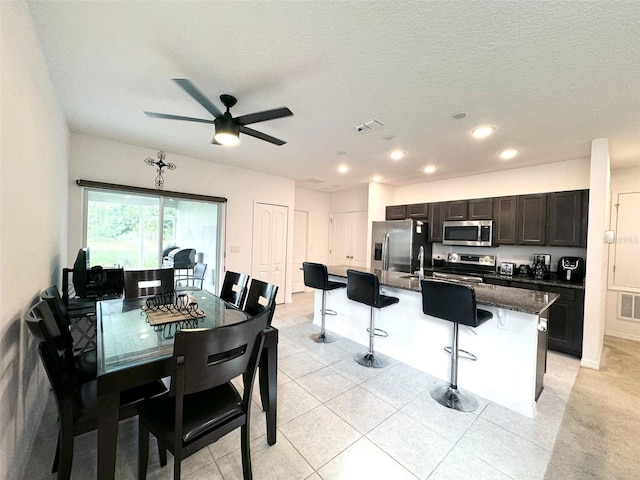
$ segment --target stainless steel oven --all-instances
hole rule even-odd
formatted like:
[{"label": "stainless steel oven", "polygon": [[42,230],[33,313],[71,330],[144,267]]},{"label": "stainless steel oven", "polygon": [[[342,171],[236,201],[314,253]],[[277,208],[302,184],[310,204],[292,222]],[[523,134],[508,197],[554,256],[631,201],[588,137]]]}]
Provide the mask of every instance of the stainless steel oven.
[{"label": "stainless steel oven", "polygon": [[445,221],[443,224],[443,245],[470,246],[492,246],[492,234],[493,220],[479,220],[477,221]]}]

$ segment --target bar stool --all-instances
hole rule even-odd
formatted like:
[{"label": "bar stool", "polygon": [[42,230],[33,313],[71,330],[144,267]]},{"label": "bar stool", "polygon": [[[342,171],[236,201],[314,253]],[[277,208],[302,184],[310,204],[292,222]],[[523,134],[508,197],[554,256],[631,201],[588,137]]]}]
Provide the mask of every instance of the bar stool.
[{"label": "bar stool", "polygon": [[326,333],[325,328],[325,315],[336,315],[335,311],[326,308],[326,291],[347,287],[345,283],[329,281],[326,265],[308,262],[303,262],[303,266],[304,282],[305,286],[316,289],[322,290],[321,325],[321,332],[310,335],[310,337],[313,341],[319,343],[330,343],[335,342],[336,338]]},{"label": "bar stool", "polygon": [[430,388],[430,394],[437,402],[446,407],[465,412],[474,411],[478,406],[478,402],[472,395],[460,391],[457,384],[458,368],[458,360],[461,352],[463,357],[474,361],[478,358],[469,352],[458,349],[458,330],[460,324],[472,327],[476,327],[493,317],[491,312],[477,308],[474,288],[466,285],[440,281],[422,280],[421,286],[423,313],[438,318],[449,321],[453,323],[453,338],[451,347],[445,347],[445,351],[451,353],[451,373],[450,384],[439,383]]},{"label": "bar stool", "polygon": [[374,336],[387,337],[388,333],[383,330],[375,328],[374,323],[374,308],[380,309],[394,304],[399,302],[399,298],[380,294],[379,282],[378,277],[374,274],[361,272],[349,269],[347,272],[347,295],[349,299],[370,306],[370,326],[367,330],[369,333],[369,349],[367,353],[353,355],[354,360],[363,366],[375,368],[382,368],[388,365],[388,360],[378,355],[374,354]]}]

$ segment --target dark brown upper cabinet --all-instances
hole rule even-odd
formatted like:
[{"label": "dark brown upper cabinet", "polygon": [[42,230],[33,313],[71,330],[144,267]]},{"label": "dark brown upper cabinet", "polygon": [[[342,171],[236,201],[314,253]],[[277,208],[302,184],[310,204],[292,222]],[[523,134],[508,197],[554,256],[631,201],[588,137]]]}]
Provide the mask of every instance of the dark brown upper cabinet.
[{"label": "dark brown upper cabinet", "polygon": [[493,210],[494,198],[485,198],[483,199],[474,199],[468,200],[468,220],[489,220],[493,219]]},{"label": "dark brown upper cabinet", "polygon": [[467,220],[467,212],[468,200],[459,200],[457,201],[449,201],[445,202],[445,219],[448,221]]},{"label": "dark brown upper cabinet", "polygon": [[445,202],[429,203],[429,236],[428,241],[433,242],[443,242],[443,223],[445,215]]},{"label": "dark brown upper cabinet", "polygon": [[493,241],[495,245],[512,245],[516,244],[517,196],[507,196],[505,197],[498,197],[493,199]]},{"label": "dark brown upper cabinet", "polygon": [[395,205],[386,207],[385,218],[387,220],[403,220],[407,218],[407,205]]},{"label": "dark brown upper cabinet", "polygon": [[582,229],[580,246],[586,249],[587,245],[588,224],[589,204],[589,190],[582,190]]},{"label": "dark brown upper cabinet", "polygon": [[565,246],[569,247],[580,246],[582,241],[582,230],[583,216],[582,212],[583,204],[583,191],[576,191],[556,192],[547,194],[547,243],[551,246]]},{"label": "dark brown upper cabinet", "polygon": [[407,218],[414,218],[423,220],[428,219],[429,215],[429,204],[425,203],[415,204],[407,205]]},{"label": "dark brown upper cabinet", "polygon": [[517,197],[517,232],[516,236],[517,244],[524,245],[545,245],[546,239],[546,206],[547,194],[533,194],[531,195],[523,195]]}]

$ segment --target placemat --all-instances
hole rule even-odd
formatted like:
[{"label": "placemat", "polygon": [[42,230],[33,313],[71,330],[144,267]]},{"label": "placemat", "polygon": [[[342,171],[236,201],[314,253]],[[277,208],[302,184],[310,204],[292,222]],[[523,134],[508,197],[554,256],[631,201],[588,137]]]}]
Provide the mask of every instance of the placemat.
[{"label": "placemat", "polygon": [[200,319],[205,317],[204,311],[199,310],[190,313],[186,311],[175,312],[157,311],[147,311],[147,317],[150,325],[155,326],[175,322]]}]

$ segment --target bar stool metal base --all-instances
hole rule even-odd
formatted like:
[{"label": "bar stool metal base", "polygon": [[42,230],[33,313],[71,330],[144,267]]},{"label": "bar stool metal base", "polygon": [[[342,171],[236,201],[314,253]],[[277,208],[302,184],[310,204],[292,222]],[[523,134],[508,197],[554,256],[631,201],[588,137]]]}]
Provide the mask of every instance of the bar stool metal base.
[{"label": "bar stool metal base", "polygon": [[470,412],[476,410],[478,407],[478,401],[470,394],[461,392],[459,389],[455,388],[450,384],[444,383],[439,383],[430,388],[430,393],[432,398],[442,405],[449,408],[465,412]]},{"label": "bar stool metal base", "polygon": [[388,359],[378,354],[368,352],[364,353],[355,354],[353,357],[354,360],[361,365],[372,368],[382,368],[386,367],[389,363]]},{"label": "bar stool metal base", "polygon": [[322,332],[315,333],[310,335],[309,338],[313,341],[317,343],[332,343],[336,341],[336,338],[332,335],[325,331],[320,331]]}]

